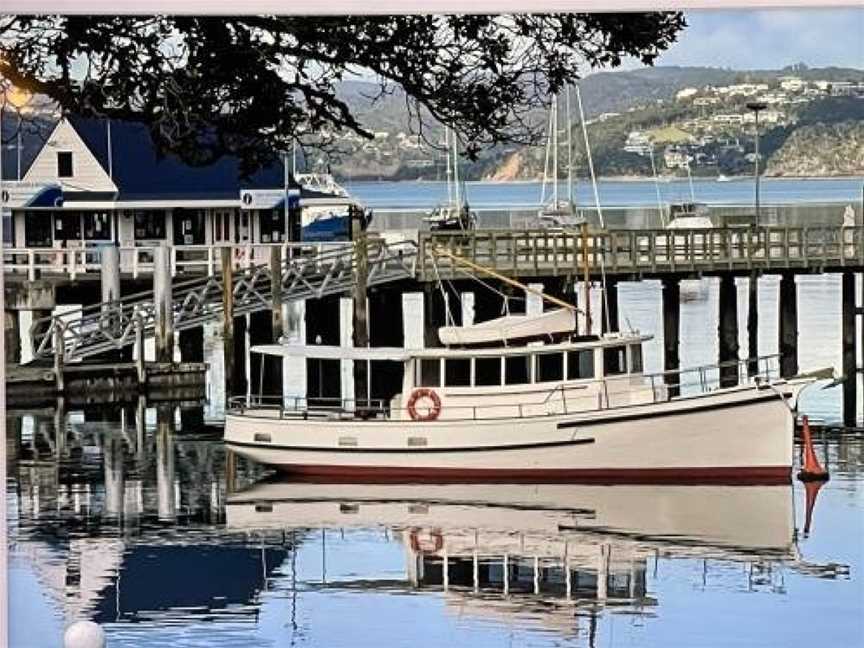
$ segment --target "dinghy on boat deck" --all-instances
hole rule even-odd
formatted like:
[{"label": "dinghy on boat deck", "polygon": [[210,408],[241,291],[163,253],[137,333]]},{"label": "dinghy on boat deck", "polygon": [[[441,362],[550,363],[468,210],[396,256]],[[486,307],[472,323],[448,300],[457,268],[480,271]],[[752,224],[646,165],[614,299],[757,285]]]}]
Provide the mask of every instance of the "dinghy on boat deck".
[{"label": "dinghy on boat deck", "polygon": [[446,346],[463,345],[473,345],[504,342],[512,340],[550,336],[572,333],[576,326],[576,312],[572,310],[558,309],[535,315],[516,314],[508,315],[468,326],[448,326],[439,328],[438,333],[441,343]]}]

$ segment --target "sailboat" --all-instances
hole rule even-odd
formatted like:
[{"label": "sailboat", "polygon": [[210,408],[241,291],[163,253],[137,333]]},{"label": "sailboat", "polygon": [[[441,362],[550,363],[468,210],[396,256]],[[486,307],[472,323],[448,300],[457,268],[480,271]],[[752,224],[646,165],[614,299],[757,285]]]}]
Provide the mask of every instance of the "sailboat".
[{"label": "sailboat", "polygon": [[577,213],[573,192],[572,125],[570,109],[570,96],[569,88],[566,94],[565,121],[567,132],[567,199],[561,199],[559,191],[559,167],[558,163],[559,139],[558,95],[554,94],[551,102],[544,165],[544,174],[541,186],[540,208],[538,215],[541,225],[557,227],[576,226],[584,222],[584,217]]},{"label": "sailboat", "polygon": [[436,206],[423,220],[429,224],[431,230],[473,230],[476,225],[476,214],[470,210],[465,189],[464,183],[460,184],[459,173],[458,144],[455,134],[451,132],[450,127],[445,127],[445,147],[447,151],[447,185],[448,197],[447,202]]}]

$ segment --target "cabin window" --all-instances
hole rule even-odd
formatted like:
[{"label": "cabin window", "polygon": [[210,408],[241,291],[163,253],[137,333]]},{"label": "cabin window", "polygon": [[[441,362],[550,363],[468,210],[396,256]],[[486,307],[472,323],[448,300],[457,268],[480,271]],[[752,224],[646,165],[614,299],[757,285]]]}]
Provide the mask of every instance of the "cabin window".
[{"label": "cabin window", "polygon": [[501,357],[479,357],[475,359],[475,385],[480,386],[497,386],[501,385]]},{"label": "cabin window", "polygon": [[625,347],[609,347],[604,349],[604,375],[609,376],[622,374],[626,373],[626,358]]},{"label": "cabin window", "polygon": [[420,359],[419,364],[419,377],[418,384],[425,387],[440,386],[440,359]]},{"label": "cabin window", "polygon": [[548,354],[539,354],[535,356],[536,361],[535,368],[535,382],[551,382],[563,380],[563,353],[550,353]]},{"label": "cabin window", "polygon": [[642,349],[641,344],[635,344],[630,346],[630,353],[631,373],[643,373],[643,366]]},{"label": "cabin window", "polygon": [[68,178],[73,177],[74,173],[73,164],[73,152],[57,152],[57,174],[59,178]]},{"label": "cabin window", "polygon": [[84,212],[82,217],[84,238],[87,240],[111,240],[111,221],[109,213],[105,212]]},{"label": "cabin window", "polygon": [[445,386],[470,386],[471,382],[470,367],[470,358],[451,358],[445,360]]},{"label": "cabin window", "polygon": [[507,356],[504,358],[505,362],[505,384],[509,385],[526,384],[531,382],[530,375],[530,356],[526,355],[520,355],[518,356]]},{"label": "cabin window", "polygon": [[81,236],[81,214],[77,211],[62,211],[58,212],[54,212],[54,240],[61,241],[80,240]]},{"label": "cabin window", "polygon": [[593,379],[595,377],[594,356],[594,349],[587,349],[578,351],[569,351],[567,365],[567,380]]}]

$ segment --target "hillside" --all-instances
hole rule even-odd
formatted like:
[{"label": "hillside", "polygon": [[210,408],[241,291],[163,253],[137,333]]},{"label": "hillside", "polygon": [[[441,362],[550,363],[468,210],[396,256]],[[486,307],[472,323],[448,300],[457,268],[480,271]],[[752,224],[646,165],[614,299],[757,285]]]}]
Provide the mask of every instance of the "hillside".
[{"label": "hillside", "polygon": [[793,132],[773,154],[767,163],[766,176],[804,176],[859,175],[864,173],[864,121],[844,121],[836,123],[821,123],[802,127]]}]

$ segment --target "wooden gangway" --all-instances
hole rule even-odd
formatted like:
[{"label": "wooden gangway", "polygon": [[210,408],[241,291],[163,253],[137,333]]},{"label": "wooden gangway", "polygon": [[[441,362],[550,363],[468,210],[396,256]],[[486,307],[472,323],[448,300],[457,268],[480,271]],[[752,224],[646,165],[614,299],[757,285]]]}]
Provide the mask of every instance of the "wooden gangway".
[{"label": "wooden gangway", "polygon": [[[716,228],[706,229],[595,230],[587,232],[585,245],[590,273],[595,276],[604,271],[610,275],[645,276],[669,273],[720,274],[758,270],[825,271],[864,267],[864,227],[817,226],[811,227]],[[419,234],[418,279],[422,281],[463,278],[471,272],[458,258],[511,276],[528,277],[573,276],[581,274],[583,269],[583,243],[579,230],[555,229],[529,230],[478,230],[467,232],[423,232]],[[441,257],[436,251],[444,248],[457,258]]]}]

